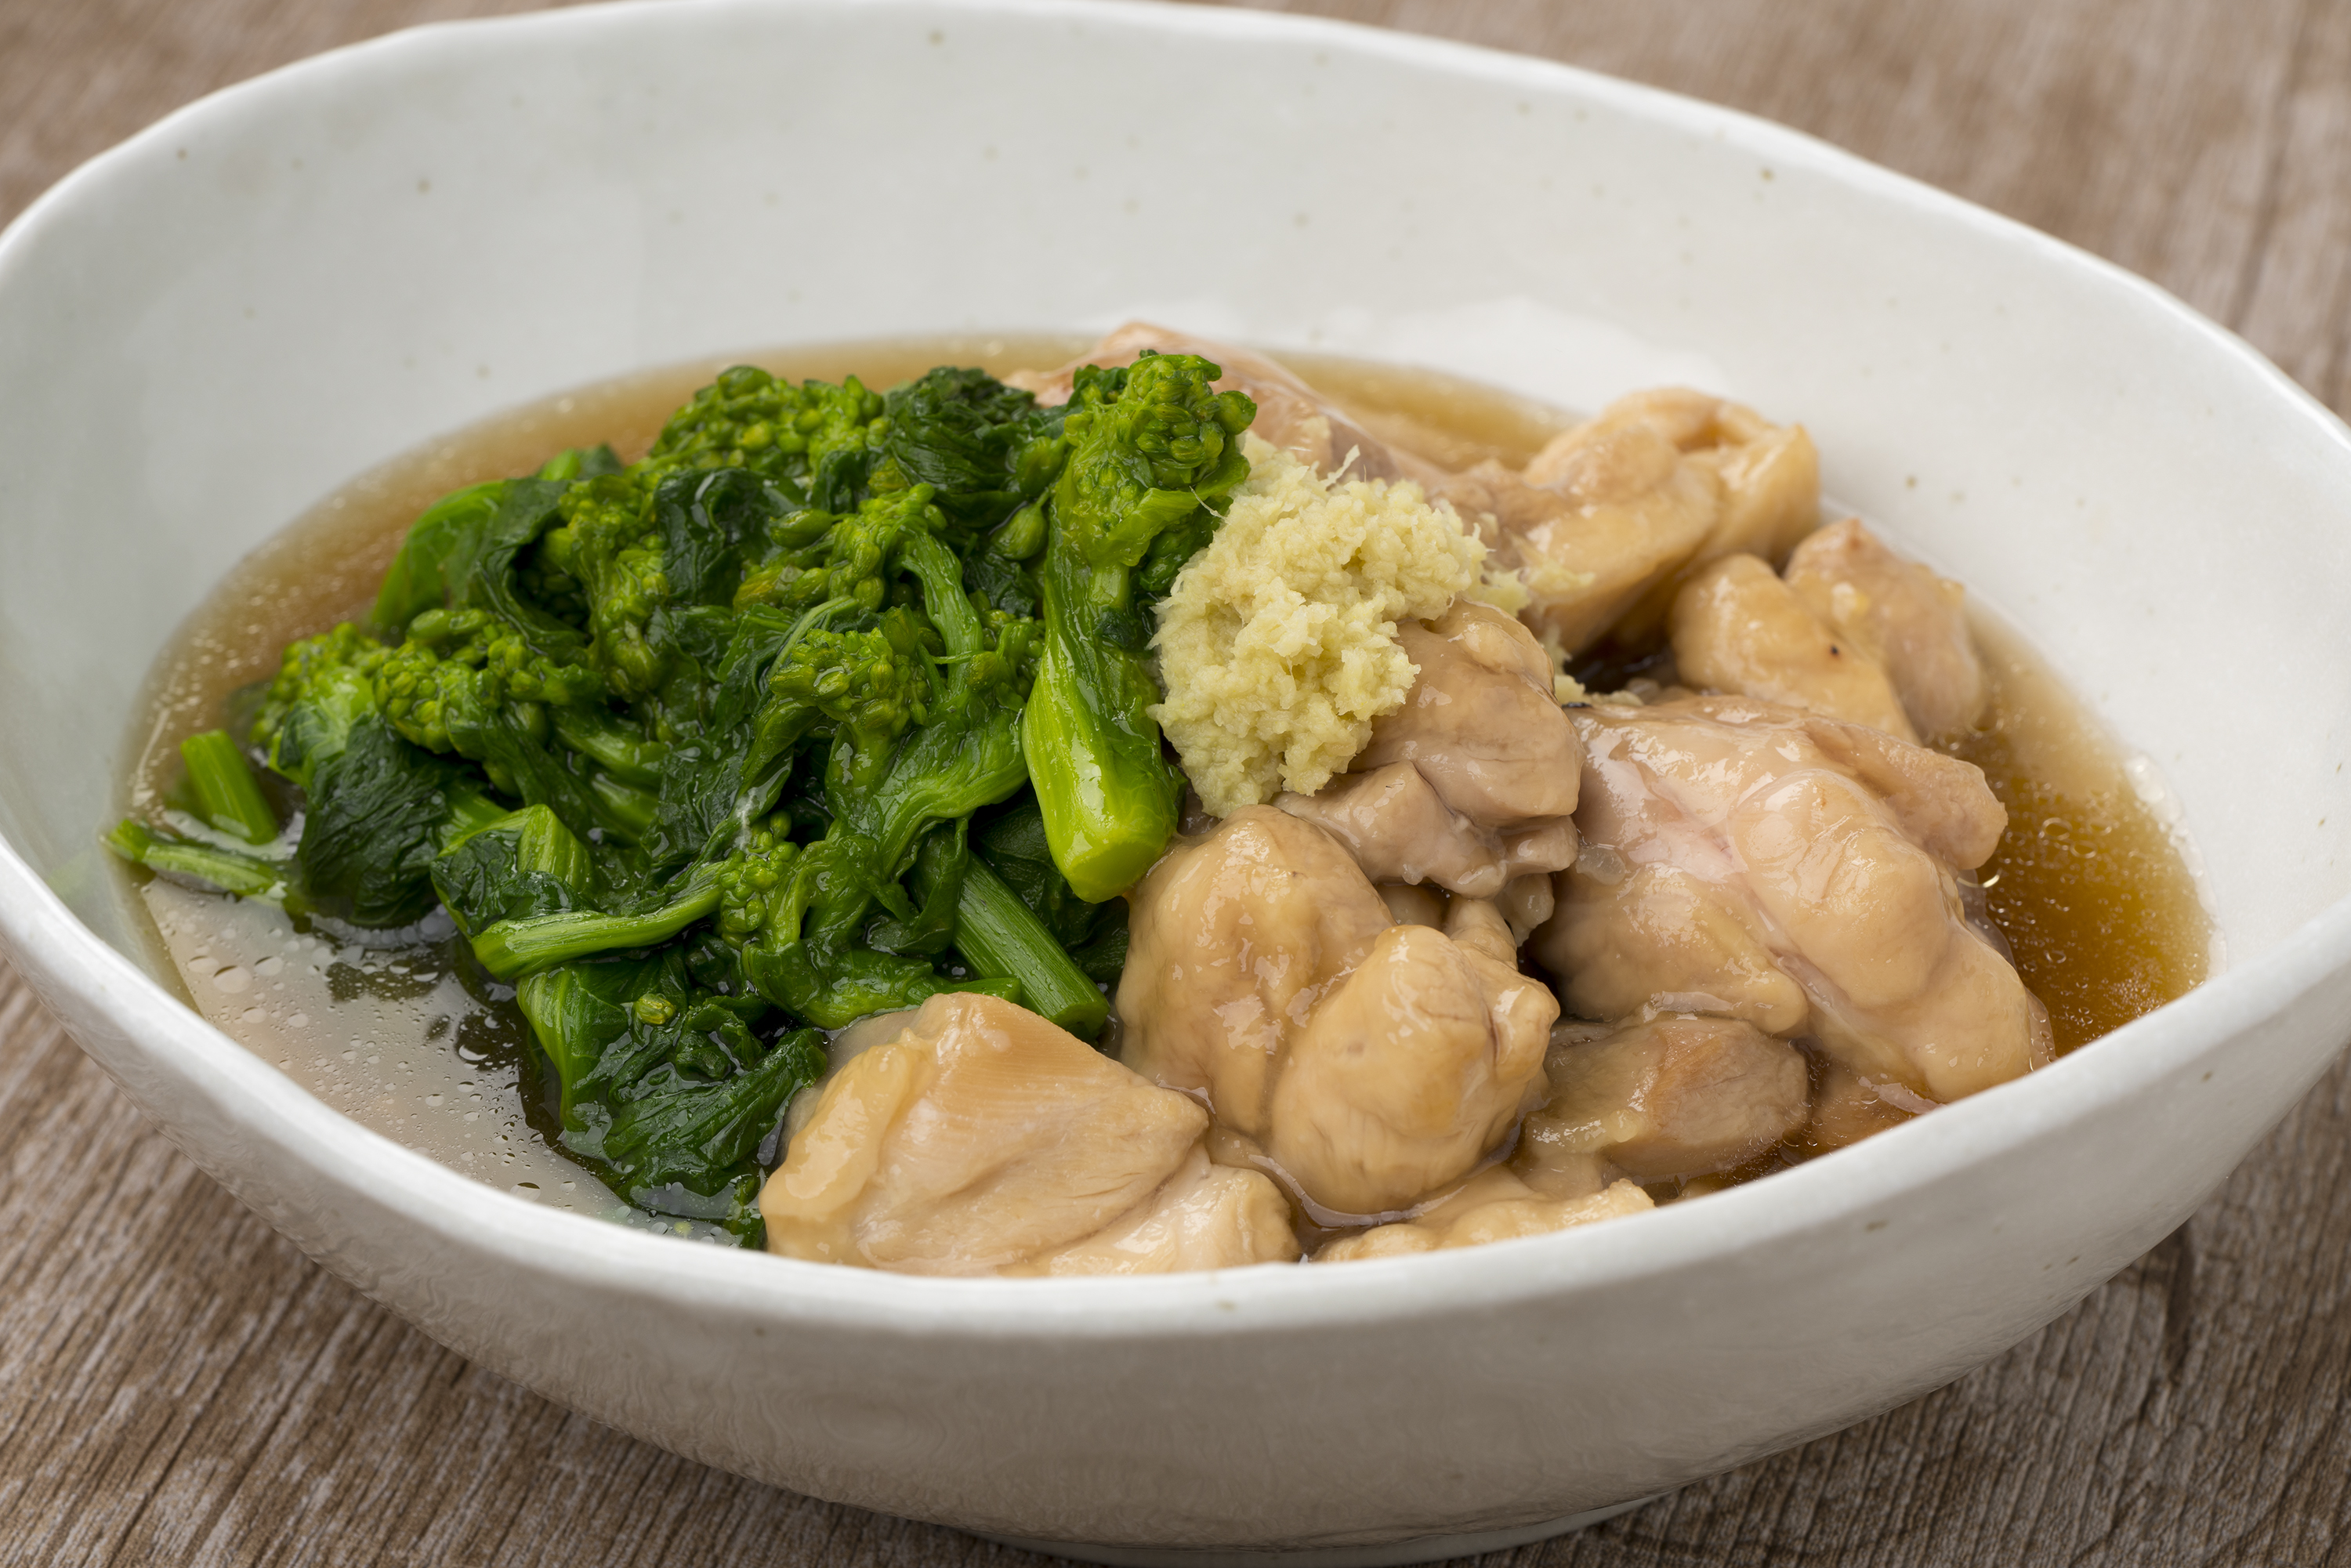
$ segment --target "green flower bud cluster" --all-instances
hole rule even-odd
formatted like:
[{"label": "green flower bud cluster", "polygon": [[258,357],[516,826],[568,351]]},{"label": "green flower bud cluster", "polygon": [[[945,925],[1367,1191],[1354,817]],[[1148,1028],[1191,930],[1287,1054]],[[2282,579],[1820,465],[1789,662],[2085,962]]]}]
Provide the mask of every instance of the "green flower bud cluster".
[{"label": "green flower bud cluster", "polygon": [[390,650],[347,622],[324,633],[288,643],[256,719],[250,738],[266,752],[273,747],[290,711],[328,681],[354,678],[362,683],[370,681],[390,655]]},{"label": "green flower bud cluster", "polygon": [[740,466],[769,477],[797,477],[810,471],[831,452],[871,444],[880,434],[884,401],[852,376],[838,387],[814,382],[794,385],[753,367],[738,366],[726,371],[671,420],[643,466],[654,476],[677,470]]},{"label": "green flower bud cluster", "polygon": [[431,609],[414,618],[401,646],[384,655],[375,665],[373,678],[377,703],[404,739],[435,752],[466,752],[463,729],[486,708],[504,702],[523,705],[517,713],[525,728],[536,734],[547,727],[539,704],[567,705],[601,698],[602,681],[584,664],[559,663],[532,653],[517,632],[484,611]]},{"label": "green flower bud cluster", "polygon": [[716,928],[726,941],[741,946],[777,926],[802,849],[784,836],[788,824],[772,818],[751,835],[747,843],[716,870],[720,899]]}]

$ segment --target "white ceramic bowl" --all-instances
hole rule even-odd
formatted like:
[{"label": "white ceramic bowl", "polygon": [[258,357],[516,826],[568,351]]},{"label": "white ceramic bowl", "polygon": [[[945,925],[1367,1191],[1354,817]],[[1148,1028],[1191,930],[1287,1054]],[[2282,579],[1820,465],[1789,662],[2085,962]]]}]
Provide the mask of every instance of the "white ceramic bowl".
[{"label": "white ceramic bowl", "polygon": [[[2343,779],[2351,644],[2341,633],[2351,438],[2267,362],[2158,291],[2066,247],[1798,136],[1719,110],[1538,62],[1338,26],[1211,9],[719,1],[610,6],[411,32],[275,73],[180,112],[65,181],[0,240],[0,926],[16,962],[104,1067],[193,1158],[326,1265],[461,1353],[572,1406],[695,1458],[830,1499],[981,1530],[1102,1547],[1364,1546],[1391,1560],[1541,1531],[1835,1428],[1952,1379],[2049,1321],[2179,1223],[2319,1075],[2345,1035],[2351,932]],[[726,1253],[530,1207],[348,1123],[177,1004],[131,956],[127,904],[96,851],[139,682],[168,631],[238,556],[346,477],[434,434],[563,386],[731,348],[912,331],[1095,328],[1134,312],[1249,340],[1422,361],[1587,408],[1637,383],[1697,381],[1811,425],[1833,490],[2008,613],[2170,782],[2200,849],[2232,966],[2192,996],[2038,1073],[1767,1182],[1606,1227],[1437,1257],[1130,1281],[926,1281]]]}]

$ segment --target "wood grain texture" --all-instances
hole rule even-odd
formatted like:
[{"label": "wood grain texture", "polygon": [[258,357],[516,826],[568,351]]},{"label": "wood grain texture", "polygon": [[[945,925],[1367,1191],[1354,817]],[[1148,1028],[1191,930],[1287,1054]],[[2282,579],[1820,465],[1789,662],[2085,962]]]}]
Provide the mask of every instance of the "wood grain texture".
[{"label": "wood grain texture", "polygon": [[[1041,1562],[951,1532],[820,1503],[702,1469],[593,1425],[465,1364],[322,1272],[199,1174],[124,1103],[10,975],[0,975],[0,1562],[38,1563],[1007,1564]],[[2351,4],[2290,0],[1329,0],[1290,7],[1547,55],[1719,100],[1785,121],[2026,220],[2144,273],[2243,332],[2338,411],[2351,406]],[[1699,1485],[1594,1531],[1510,1555],[1543,1565],[2351,1563],[2351,1071],[2339,1066],[2188,1226],[2058,1323],[1957,1385],[1834,1437]],[[78,162],[202,92],[307,54],[414,22],[522,8],[496,0],[0,0],[0,220]]]}]

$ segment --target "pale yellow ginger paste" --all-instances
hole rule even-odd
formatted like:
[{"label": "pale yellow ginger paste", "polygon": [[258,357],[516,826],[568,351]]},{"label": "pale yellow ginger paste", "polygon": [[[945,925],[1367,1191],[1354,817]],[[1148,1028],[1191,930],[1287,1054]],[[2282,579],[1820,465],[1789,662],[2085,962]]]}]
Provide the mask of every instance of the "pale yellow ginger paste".
[{"label": "pale yellow ginger paste", "polygon": [[1314,793],[1364,748],[1374,719],[1400,706],[1417,673],[1395,636],[1399,620],[1434,618],[1465,591],[1508,603],[1524,591],[1513,578],[1481,582],[1486,549],[1447,506],[1432,506],[1416,484],[1325,478],[1294,457],[1249,433],[1241,438],[1252,468],[1213,540],[1185,567],[1160,607],[1155,643],[1166,699],[1150,711],[1176,748],[1203,805],[1219,818],[1283,790]]}]

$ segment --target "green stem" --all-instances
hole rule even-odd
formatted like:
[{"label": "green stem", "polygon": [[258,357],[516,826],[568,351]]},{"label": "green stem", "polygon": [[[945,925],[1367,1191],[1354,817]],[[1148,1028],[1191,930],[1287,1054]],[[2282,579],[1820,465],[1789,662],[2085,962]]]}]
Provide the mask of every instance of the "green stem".
[{"label": "green stem", "polygon": [[642,789],[656,789],[661,778],[661,764],[669,747],[659,742],[643,739],[598,713],[590,714],[573,705],[559,705],[551,707],[552,727],[564,746],[587,757],[623,783]]},{"label": "green stem", "polygon": [[632,843],[641,841],[655,821],[659,808],[658,797],[632,786],[612,776],[600,771],[590,775],[587,783],[601,810],[598,824],[609,834]]},{"label": "green stem", "polygon": [[278,835],[279,826],[240,747],[224,729],[191,736],[179,745],[200,815],[214,827],[255,844],[267,843]]},{"label": "green stem", "polygon": [[1182,780],[1156,754],[1156,727],[1133,737],[1118,737],[1063,635],[1049,631],[1028,702],[1022,712],[1022,745],[1053,860],[1080,898],[1100,904],[1133,886],[1162,854],[1176,828]]},{"label": "green stem", "polygon": [[476,833],[502,823],[513,813],[488,796],[465,784],[452,787],[446,795],[451,815],[441,830],[439,852],[448,853]]},{"label": "green stem", "polygon": [[128,818],[102,840],[107,848],[125,859],[155,871],[193,878],[235,894],[284,900],[287,894],[284,870],[274,863],[182,839],[162,837]]},{"label": "green stem", "polygon": [[962,563],[943,541],[924,532],[909,536],[902,548],[904,561],[922,584],[926,614],[940,633],[950,659],[967,657],[987,648],[984,626],[962,587]]},{"label": "green stem", "polygon": [[591,910],[579,910],[500,922],[486,929],[473,940],[474,953],[487,971],[500,980],[512,981],[568,961],[601,952],[656,946],[717,909],[722,895],[715,876],[707,867],[698,869],[678,897],[650,914],[631,916],[612,915]]},{"label": "green stem", "polygon": [[956,946],[975,970],[983,975],[1009,977],[1019,981],[1025,1006],[1050,1021],[1088,1040],[1099,1032],[1109,1013],[1106,1000],[1031,910],[1002,879],[975,856],[967,866],[956,908]]}]

